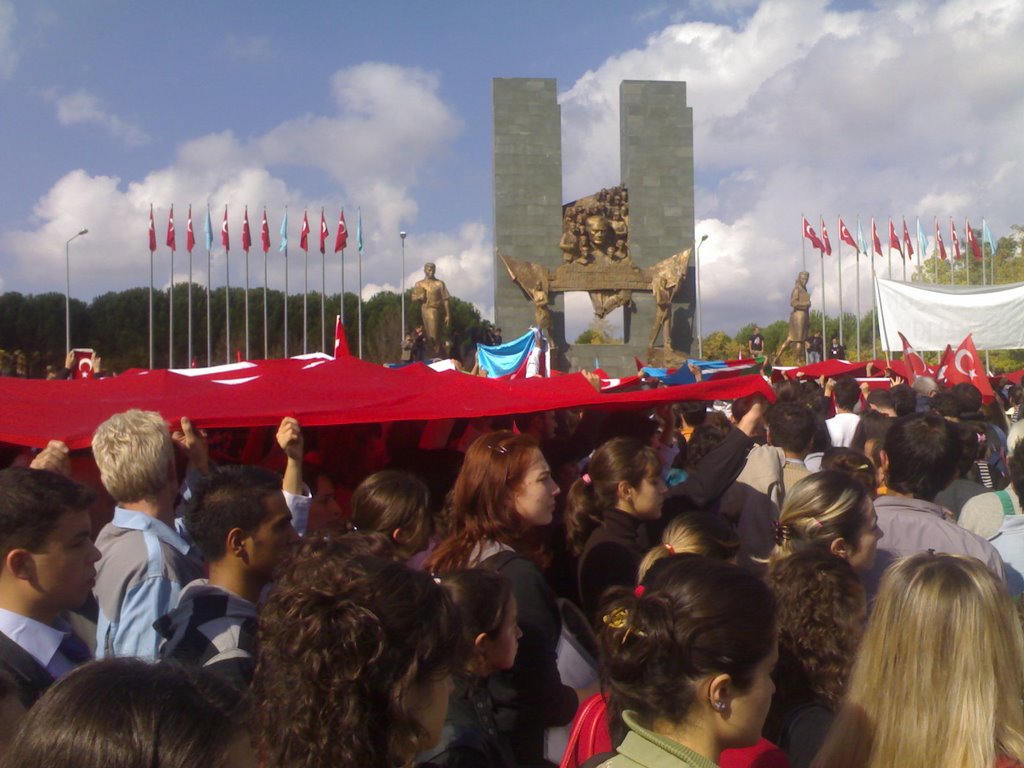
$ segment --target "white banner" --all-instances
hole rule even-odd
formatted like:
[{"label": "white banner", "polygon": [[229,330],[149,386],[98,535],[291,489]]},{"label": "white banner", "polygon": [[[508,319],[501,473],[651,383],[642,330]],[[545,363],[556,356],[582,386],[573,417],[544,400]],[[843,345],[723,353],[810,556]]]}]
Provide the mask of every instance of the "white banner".
[{"label": "white banner", "polygon": [[897,333],[902,332],[916,350],[944,350],[948,343],[955,347],[968,333],[972,334],[976,349],[1024,349],[1024,283],[989,286],[946,286],[899,282],[876,278],[876,297],[882,346],[889,351],[902,351],[902,344]]}]

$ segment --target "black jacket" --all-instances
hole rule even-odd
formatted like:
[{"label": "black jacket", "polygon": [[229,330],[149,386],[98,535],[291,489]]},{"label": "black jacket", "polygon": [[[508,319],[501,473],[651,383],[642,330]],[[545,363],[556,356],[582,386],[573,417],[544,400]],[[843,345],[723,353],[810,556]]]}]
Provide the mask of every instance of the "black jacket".
[{"label": "black jacket", "polygon": [[17,692],[19,700],[26,709],[30,708],[42,695],[55,680],[49,672],[32,656],[4,634],[0,632],[0,668],[13,678],[18,687]]}]

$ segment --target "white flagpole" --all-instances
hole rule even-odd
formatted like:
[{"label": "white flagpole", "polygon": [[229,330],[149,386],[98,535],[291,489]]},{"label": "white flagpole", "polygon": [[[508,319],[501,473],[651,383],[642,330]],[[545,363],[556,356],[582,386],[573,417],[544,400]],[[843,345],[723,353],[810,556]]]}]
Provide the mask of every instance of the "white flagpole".
[{"label": "white flagpole", "polygon": [[326,303],[325,276],[325,253],[322,253],[321,262],[321,275],[322,279],[321,292],[321,351],[326,353],[326,320],[325,307]]},{"label": "white flagpole", "polygon": [[169,353],[168,368],[173,370],[173,343],[174,339],[173,322],[173,298],[174,276],[174,260],[175,252],[173,248],[171,251],[170,268],[169,305]]},{"label": "white flagpole", "polygon": [[861,308],[860,285],[860,256],[861,227],[858,213],[857,219],[858,233],[858,245],[856,249],[856,289],[855,293],[856,307],[857,354],[859,361],[862,357],[861,342]]},{"label": "white flagpole", "polygon": [[[839,317],[839,337],[841,346],[844,342],[844,317],[842,295],[842,266],[841,262],[842,254],[842,234],[837,224],[837,231],[840,235],[837,246],[837,279],[838,295]],[[823,346],[825,341],[823,338]]]}]

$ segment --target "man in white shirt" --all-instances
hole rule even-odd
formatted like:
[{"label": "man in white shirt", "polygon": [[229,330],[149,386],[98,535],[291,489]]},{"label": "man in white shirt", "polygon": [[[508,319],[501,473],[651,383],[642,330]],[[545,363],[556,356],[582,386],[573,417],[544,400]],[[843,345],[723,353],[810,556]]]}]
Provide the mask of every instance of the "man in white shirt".
[{"label": "man in white shirt", "polygon": [[826,421],[831,441],[833,447],[849,447],[852,443],[860,418],[853,412],[860,399],[860,389],[856,380],[850,376],[836,380],[832,388],[835,403],[836,415]]}]

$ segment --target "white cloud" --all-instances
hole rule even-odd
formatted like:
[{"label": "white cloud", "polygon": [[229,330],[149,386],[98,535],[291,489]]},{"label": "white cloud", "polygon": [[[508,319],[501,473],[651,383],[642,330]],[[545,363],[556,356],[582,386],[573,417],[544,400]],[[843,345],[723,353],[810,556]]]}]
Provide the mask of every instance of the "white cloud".
[{"label": "white cloud", "polygon": [[66,95],[52,89],[44,92],[44,97],[55,105],[58,122],[65,126],[84,124],[98,125],[106,130],[114,137],[123,140],[128,146],[140,146],[149,142],[150,138],[142,129],[116,115],[104,110],[101,100],[95,95],[82,88]]},{"label": "white cloud", "polygon": [[18,57],[14,42],[15,36],[16,16],[13,3],[9,0],[0,0],[0,79],[6,79],[12,77],[17,64]]},{"label": "white cloud", "polygon": [[273,48],[269,39],[262,36],[247,36],[241,37],[232,33],[225,38],[225,49],[229,56],[236,60],[247,62],[253,62],[267,59],[273,54]]},{"label": "white cloud", "polygon": [[[1024,112],[1024,59],[1017,52],[1024,30],[1024,5],[1013,0],[924,2],[912,1],[852,11],[839,11],[823,0],[766,0],[735,25],[689,22],[672,25],[649,38],[644,47],[614,56],[573,83],[562,93],[565,194],[570,199],[618,182],[618,86],[623,79],[684,79],[694,116],[698,231],[712,235],[701,250],[705,332],[718,328],[733,332],[750,320],[766,321],[787,316],[789,290],[801,263],[800,215],[825,215],[835,248],[837,214],[853,229],[858,212],[866,223],[874,215],[886,229],[888,216],[922,217],[922,228],[931,232],[933,217],[979,220],[984,213],[997,236],[1019,221],[1015,203],[1024,198],[1020,156],[1020,117]],[[844,309],[852,311],[857,275],[850,248],[846,249],[843,278]],[[834,260],[826,259],[827,309],[832,314],[838,305]],[[820,273],[817,252],[807,252],[816,307],[820,307]],[[861,290],[862,312],[870,306],[869,277],[862,261]],[[875,263],[887,274],[884,258]]]}]

